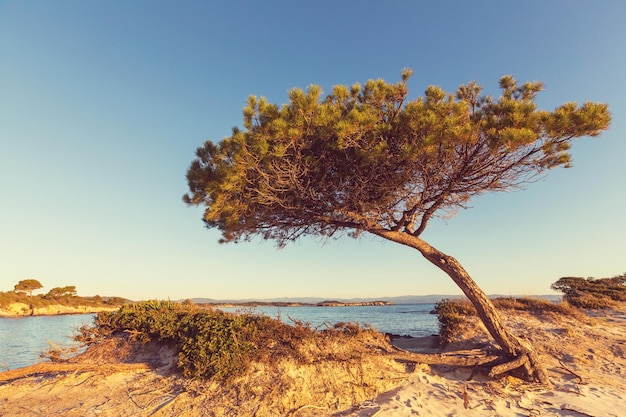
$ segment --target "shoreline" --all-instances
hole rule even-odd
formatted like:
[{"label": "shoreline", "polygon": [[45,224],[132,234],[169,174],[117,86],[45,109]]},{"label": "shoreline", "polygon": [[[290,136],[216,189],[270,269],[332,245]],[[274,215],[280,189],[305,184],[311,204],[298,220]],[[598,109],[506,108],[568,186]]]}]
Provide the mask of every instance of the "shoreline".
[{"label": "shoreline", "polygon": [[73,315],[84,314],[93,314],[108,311],[115,311],[119,309],[119,307],[89,306],[81,305],[75,306],[71,306],[59,304],[55,304],[39,307],[34,307],[25,303],[12,303],[5,309],[0,309],[0,318],[19,318],[41,316]]},{"label": "shoreline", "polygon": [[[624,310],[575,316],[515,311],[505,315],[506,326],[537,347],[549,373],[552,387],[528,383],[511,376],[495,379],[488,378],[485,370],[441,365],[427,365],[412,361],[395,361],[395,371],[384,370],[380,367],[383,362],[372,362],[360,370],[374,369],[378,377],[387,376],[393,383],[370,392],[365,400],[361,398],[345,406],[351,397],[351,392],[336,398],[345,400],[339,408],[320,402],[307,402],[291,411],[299,416],[368,417],[406,417],[419,414],[434,417],[492,415],[515,417],[522,415],[540,415],[546,417],[600,416],[618,417],[626,399],[626,318]],[[97,410],[103,414],[147,417],[155,415],[184,415],[200,417],[206,409],[215,411],[216,391],[209,385],[197,386],[172,373],[165,347],[155,345],[141,350],[141,356],[127,361],[115,360],[104,353],[68,364],[53,364],[49,366],[29,367],[0,377],[0,414],[17,417],[25,410],[35,410],[42,414],[64,413],[70,416],[82,416],[89,410]],[[309,371],[314,368],[322,371],[313,379],[337,382],[332,373],[338,367],[322,362],[308,367],[302,364],[288,370],[287,380],[310,381],[306,383],[298,382],[294,391],[301,395],[313,393]],[[462,350],[477,354],[490,339],[477,328],[468,325],[453,343],[440,353],[448,354]],[[256,415],[242,410],[246,407],[274,404],[275,398],[268,395],[276,390],[290,388],[274,384],[264,391],[261,385],[251,385],[257,391],[236,401],[238,416]],[[409,338],[391,334],[391,344],[402,351],[417,352],[427,349],[437,350],[437,336]],[[265,375],[261,367],[249,377],[259,377]],[[378,361],[384,361],[386,356],[383,352]]]},{"label": "shoreline", "polygon": [[[9,303],[7,308],[0,308],[0,318],[20,318],[34,316],[45,316],[87,314],[118,310],[119,306],[106,307],[104,306],[86,306],[84,305],[72,306],[60,304],[53,304],[40,307],[34,307],[28,304],[20,302]],[[232,303],[198,303],[197,305],[203,308],[245,308],[268,307],[352,307],[375,306],[390,306],[395,304],[387,301],[371,301],[355,302],[327,301],[316,303],[292,302],[272,302],[250,301],[252,302]]]}]

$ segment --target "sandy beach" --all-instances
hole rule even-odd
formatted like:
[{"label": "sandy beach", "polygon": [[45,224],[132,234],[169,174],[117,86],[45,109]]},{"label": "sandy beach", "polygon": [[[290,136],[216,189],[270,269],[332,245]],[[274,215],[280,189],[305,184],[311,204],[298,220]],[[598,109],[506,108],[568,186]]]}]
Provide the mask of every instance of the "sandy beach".
[{"label": "sandy beach", "polygon": [[[374,416],[400,417],[420,415],[438,417],[461,416],[489,416],[514,417],[521,416],[602,417],[626,415],[626,316],[621,312],[614,312],[592,318],[586,325],[570,318],[560,318],[555,322],[548,318],[539,318],[523,313],[516,317],[509,317],[507,323],[519,333],[539,345],[548,366],[553,387],[549,388],[524,382],[512,377],[494,381],[483,375],[474,376],[470,381],[471,370],[458,368],[421,366],[396,389],[382,394],[371,401],[339,415],[355,417]],[[416,339],[402,339],[394,342],[405,349],[418,352],[431,351],[429,338]]]},{"label": "sandy beach", "polygon": [[[549,314],[536,316],[525,312],[508,315],[507,323],[516,333],[534,344],[545,360],[553,387],[528,383],[513,377],[492,380],[483,373],[473,373],[471,369],[409,364],[400,372],[379,364],[381,375],[395,372],[392,386],[375,393],[369,398],[339,410],[313,403],[295,408],[285,415],[297,416],[378,417],[430,416],[437,417],[462,416],[490,416],[515,417],[528,416],[614,417],[626,415],[626,318],[622,312],[614,311],[605,315],[580,319]],[[64,371],[44,372],[31,367],[0,374],[0,415],[4,417],[39,415],[85,416],[180,416],[257,415],[246,407],[246,398],[253,398],[252,393],[237,393],[241,401],[239,410],[221,414],[211,408],[211,397],[203,391],[201,385],[186,384],[178,376],[166,373],[168,365],[165,359],[161,364],[147,366],[140,362],[121,364],[76,364]],[[431,352],[436,350],[435,338],[406,338],[393,341],[396,345],[408,351]],[[446,350],[477,347],[488,340],[468,327],[467,340],[449,345]]]}]

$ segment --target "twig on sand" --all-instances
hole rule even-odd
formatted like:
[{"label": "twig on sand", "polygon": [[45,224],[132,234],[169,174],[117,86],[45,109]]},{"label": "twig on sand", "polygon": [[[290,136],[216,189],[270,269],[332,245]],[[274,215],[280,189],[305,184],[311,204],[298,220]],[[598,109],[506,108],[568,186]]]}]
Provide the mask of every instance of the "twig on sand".
[{"label": "twig on sand", "polygon": [[326,407],[324,407],[312,405],[308,404],[310,405],[304,405],[293,411],[288,415],[293,416],[294,416],[298,414],[301,411],[308,408],[312,408],[316,409],[325,410],[328,408]]},{"label": "twig on sand", "polygon": [[130,392],[127,392],[127,395],[128,397],[131,401],[134,404],[139,408],[143,410],[145,407],[138,404],[134,399]]},{"label": "twig on sand", "polygon": [[374,408],[378,408],[379,406],[375,401],[369,400],[367,400],[360,404],[359,404],[358,408],[361,409]]},{"label": "twig on sand", "polygon": [[[177,398],[180,392],[176,393],[168,392],[166,388],[155,388],[157,389],[141,390],[136,390],[132,391],[128,390],[127,395],[130,399],[135,405],[143,410],[149,408],[154,401],[160,401],[159,405],[148,415],[152,415],[156,413],[164,407],[169,404]],[[145,395],[151,395],[152,397],[146,402],[144,406],[139,405],[135,400],[134,397],[144,396]],[[165,391],[164,395],[159,394],[164,392]]]},{"label": "twig on sand", "polygon": [[29,408],[22,406],[20,406],[18,407],[29,412],[33,414],[40,415],[44,415],[41,412],[33,410]]},{"label": "twig on sand", "polygon": [[559,364],[560,364],[562,369],[563,369],[575,377],[579,379],[578,384],[584,385],[587,384],[582,377],[568,368],[559,360]]},{"label": "twig on sand", "polygon": [[521,409],[525,410],[531,413],[530,416],[534,416],[535,414],[539,412],[540,415],[540,410],[523,406],[523,404],[522,406],[518,400],[517,402],[517,406]]},{"label": "twig on sand", "polygon": [[149,416],[151,416],[155,414],[165,407],[172,403],[173,401],[177,399],[178,395],[170,395],[170,398],[169,398],[158,406]]},{"label": "twig on sand", "polygon": [[561,410],[573,411],[582,415],[589,417],[596,417],[592,414],[589,414],[589,412],[577,406],[570,404],[564,404],[561,406]]},{"label": "twig on sand", "polygon": [[467,385],[463,385],[463,390],[462,395],[464,404],[463,404],[465,409],[468,409],[469,407],[469,397],[467,389]]},{"label": "twig on sand", "polygon": [[481,400],[488,408],[494,411],[496,410],[496,407],[494,401],[491,399],[485,399]]}]

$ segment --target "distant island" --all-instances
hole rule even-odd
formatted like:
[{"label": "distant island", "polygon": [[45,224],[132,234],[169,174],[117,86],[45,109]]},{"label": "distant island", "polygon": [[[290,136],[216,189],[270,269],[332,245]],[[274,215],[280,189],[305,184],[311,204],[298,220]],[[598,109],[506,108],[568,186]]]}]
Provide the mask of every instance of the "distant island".
[{"label": "distant island", "polygon": [[220,308],[241,307],[314,307],[343,307],[366,306],[380,306],[393,305],[393,303],[388,301],[360,301],[354,302],[329,300],[314,303],[310,303],[293,301],[256,301],[212,302],[198,302],[191,300],[196,304],[203,306],[207,306]]},{"label": "distant island", "polygon": [[[316,297],[290,297],[259,299],[223,299],[201,298],[193,298],[189,300],[195,304],[225,307],[236,307],[240,306],[247,307],[272,306],[279,307],[318,306],[362,306],[416,304],[434,304],[443,299],[452,299],[463,298],[463,295],[455,294],[433,294],[429,295],[413,295],[389,297],[365,298],[334,299],[331,302],[327,299]],[[560,301],[562,297],[559,295],[535,295],[530,298],[544,299],[555,302]],[[488,296],[491,298],[512,297],[512,295],[493,294]]]},{"label": "distant island", "polygon": [[[15,317],[49,315],[76,314],[97,313],[103,311],[115,311],[121,306],[132,301],[121,297],[105,297],[97,295],[88,297],[78,296],[75,286],[56,287],[43,294],[32,294],[44,287],[40,282],[34,279],[27,279],[18,282],[12,291],[0,292],[0,317]],[[384,306],[408,304],[434,304],[443,299],[463,298],[462,295],[431,294],[418,296],[414,295],[374,298],[326,299],[317,297],[288,297],[264,299],[226,299],[194,298],[178,301],[191,303],[206,307],[225,308],[240,307],[244,308],[265,307],[348,307],[371,306]],[[537,295],[532,298],[545,299],[555,302],[560,300],[562,296],[554,295]],[[502,295],[490,295],[490,298],[502,297]]]}]

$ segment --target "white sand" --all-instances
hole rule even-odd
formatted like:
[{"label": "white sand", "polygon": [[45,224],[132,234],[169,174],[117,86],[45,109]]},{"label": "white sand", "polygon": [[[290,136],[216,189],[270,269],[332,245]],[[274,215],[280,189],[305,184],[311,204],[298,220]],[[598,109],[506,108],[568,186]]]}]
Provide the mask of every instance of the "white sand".
[{"label": "white sand", "polygon": [[449,374],[444,377],[435,375],[430,372],[419,371],[399,388],[381,395],[371,402],[365,403],[351,412],[340,414],[344,416],[377,416],[398,417],[422,415],[435,417],[464,416],[499,416],[503,417],[534,416],[573,416],[617,417],[626,415],[626,390],[606,387],[593,384],[583,385],[572,383],[565,383],[551,389],[522,385],[511,385],[503,389],[494,384],[462,381]]},{"label": "white sand", "polygon": [[557,321],[543,320],[524,314],[508,318],[508,324],[519,334],[531,341],[543,354],[553,386],[549,388],[535,384],[529,384],[510,376],[496,381],[480,375],[469,381],[470,371],[445,367],[430,367],[422,365],[399,387],[337,416],[354,417],[376,416],[381,417],[428,416],[432,417],[479,416],[519,417],[523,416],[620,417],[626,416],[626,320],[622,313],[614,312],[607,317],[595,318],[588,323],[582,323],[574,319],[568,318]]}]

